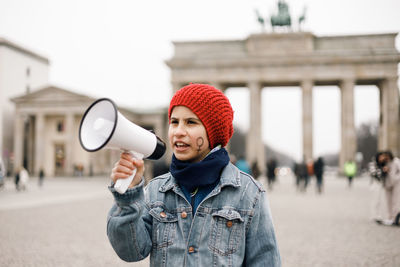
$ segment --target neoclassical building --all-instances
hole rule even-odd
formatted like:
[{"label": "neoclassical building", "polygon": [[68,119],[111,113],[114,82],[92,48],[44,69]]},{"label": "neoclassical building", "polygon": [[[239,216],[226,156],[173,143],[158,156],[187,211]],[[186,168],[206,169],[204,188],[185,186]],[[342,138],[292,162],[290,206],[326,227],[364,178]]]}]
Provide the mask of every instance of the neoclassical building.
[{"label": "neoclassical building", "polygon": [[[81,147],[78,136],[79,125],[85,111],[96,99],[53,86],[48,86],[11,99],[15,103],[14,138],[14,169],[24,165],[32,175],[37,175],[42,167],[47,176],[57,176],[74,175],[78,170],[83,169],[83,175],[95,174],[105,174],[110,173],[112,167],[119,157],[120,151],[109,150],[105,149],[92,153],[87,152]],[[166,109],[154,110],[146,112],[139,112],[121,107],[117,108],[125,117],[146,129],[153,130],[165,141],[167,124],[166,117]],[[147,162],[146,170],[151,172],[151,164]]]},{"label": "neoclassical building", "polygon": [[[119,156],[119,151],[106,150],[93,153],[88,153],[81,148],[78,138],[78,130],[81,119],[85,110],[95,99],[60,88],[48,85],[48,80],[50,65],[49,59],[20,45],[0,37],[0,158],[10,174],[23,165],[31,175],[37,175],[41,167],[47,176],[72,175],[79,169],[83,169],[83,175],[109,173],[111,167]],[[160,110],[140,111],[119,107],[120,112],[132,121],[147,129],[152,129],[165,140],[166,131],[166,110]],[[147,172],[151,172],[152,164],[146,163]]]},{"label": "neoclassical building", "polygon": [[265,158],[261,135],[261,90],[270,86],[299,86],[302,91],[303,156],[307,159],[313,159],[313,139],[312,94],[314,86],[333,85],[340,87],[341,97],[341,134],[340,167],[347,160],[356,158],[356,134],[354,122],[354,86],[359,85],[376,85],[380,93],[380,116],[378,149],[390,149],[398,156],[400,152],[400,140],[398,70],[400,54],[395,47],[395,39],[398,33],[320,37],[307,32],[297,32],[295,33],[276,33],[254,34],[243,40],[180,42],[174,42],[174,56],[165,63],[171,68],[171,80],[174,91],[190,82],[209,83],[222,90],[237,87],[247,87],[250,92],[250,124],[247,136],[246,157],[249,162],[257,161],[261,171],[265,169]]},{"label": "neoclassical building", "polygon": [[12,166],[14,137],[13,133],[15,108],[14,104],[10,100],[11,98],[25,93],[30,93],[35,88],[45,86],[48,82],[48,76],[50,65],[49,60],[43,56],[9,40],[0,37],[0,160],[3,160],[5,167],[9,170]]}]

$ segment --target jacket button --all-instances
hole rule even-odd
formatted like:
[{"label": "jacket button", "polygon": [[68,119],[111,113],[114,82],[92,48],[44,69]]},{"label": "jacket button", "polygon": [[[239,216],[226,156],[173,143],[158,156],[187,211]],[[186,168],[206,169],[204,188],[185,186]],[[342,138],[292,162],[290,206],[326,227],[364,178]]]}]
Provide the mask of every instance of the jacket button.
[{"label": "jacket button", "polygon": [[195,252],[195,251],[194,247],[190,246],[192,247],[189,247],[188,252],[191,253]]},{"label": "jacket button", "polygon": [[226,225],[228,228],[232,227],[233,223],[232,221],[227,221]]},{"label": "jacket button", "polygon": [[187,214],[184,210],[181,214],[181,218],[185,219],[187,216]]},{"label": "jacket button", "polygon": [[166,218],[167,216],[165,212],[161,212],[160,215],[162,218]]}]

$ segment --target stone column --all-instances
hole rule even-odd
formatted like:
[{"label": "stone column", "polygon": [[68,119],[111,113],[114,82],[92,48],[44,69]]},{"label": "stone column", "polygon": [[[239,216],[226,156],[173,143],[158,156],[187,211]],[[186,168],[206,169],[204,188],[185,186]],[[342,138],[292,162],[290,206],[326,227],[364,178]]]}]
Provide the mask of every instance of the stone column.
[{"label": "stone column", "polygon": [[27,137],[26,143],[27,149],[27,167],[26,167],[29,173],[34,174],[35,172],[34,168],[35,166],[35,160],[34,158],[35,154],[34,137],[35,139],[34,124],[34,117],[32,116],[28,116],[27,122],[28,132],[26,133]]},{"label": "stone column", "polygon": [[214,81],[209,83],[212,87],[213,86],[218,89],[222,91],[223,92],[225,92],[226,89],[223,84],[219,82]]},{"label": "stone column", "polygon": [[313,159],[313,101],[312,97],[313,81],[311,80],[305,80],[301,82],[302,94],[302,121],[303,129],[302,127],[303,135],[303,159],[307,161]]},{"label": "stone column", "polygon": [[[227,88],[224,84],[219,82],[214,81],[210,81],[212,82],[209,82],[209,84],[217,89],[221,90],[225,95],[225,92]],[[230,154],[230,142],[228,142],[228,143],[225,147],[225,148]]]},{"label": "stone column", "polygon": [[23,162],[23,143],[24,135],[23,137],[24,126],[24,122],[23,115],[17,110],[15,115],[14,126],[14,171],[18,171],[16,170],[21,167]]},{"label": "stone column", "polygon": [[[3,140],[4,136],[3,123],[3,112],[4,111],[0,110],[0,152],[2,156],[4,152],[3,149]],[[7,164],[6,162],[5,164]]]},{"label": "stone column", "polygon": [[247,135],[246,142],[246,159],[250,165],[255,161],[257,161],[258,167],[263,174],[265,170],[265,158],[264,145],[262,140],[261,131],[261,127],[262,123],[261,118],[261,84],[257,81],[250,81],[247,85],[250,91],[250,120],[249,131]]},{"label": "stone column", "polygon": [[399,132],[399,90],[397,84],[397,77],[391,77],[386,79],[379,85],[380,91],[380,122],[379,129],[378,146],[378,150],[391,150],[395,155],[399,156],[400,151]]},{"label": "stone column", "polygon": [[341,94],[341,148],[339,160],[339,167],[342,172],[344,164],[347,160],[355,160],[355,156],[357,148],[356,137],[356,132],[354,122],[354,91],[355,81],[352,79],[343,80],[340,84]]},{"label": "stone column", "polygon": [[[387,94],[383,94],[383,83],[378,84],[379,92],[379,123],[377,141],[377,147],[378,151],[383,150],[387,147],[387,144],[385,143],[386,139],[384,134],[384,130],[385,126],[387,123],[384,119],[384,118],[383,114],[386,113],[384,107],[388,106],[387,105]],[[385,118],[386,120],[386,115]]]},{"label": "stone column", "polygon": [[[66,141],[65,146],[65,169],[64,171],[66,175],[72,175],[73,171],[73,163],[74,165],[73,158],[73,150],[74,152],[73,146],[74,138],[76,138],[76,135],[74,129],[74,114],[72,113],[67,113],[65,119],[66,117],[65,126]],[[85,170],[86,173],[89,170]]]},{"label": "stone column", "polygon": [[44,168],[44,164],[45,144],[45,131],[44,114],[42,113],[38,113],[36,114],[35,127],[35,145],[34,152],[35,156],[34,161],[35,162],[34,171],[35,174],[39,174],[40,168]]}]

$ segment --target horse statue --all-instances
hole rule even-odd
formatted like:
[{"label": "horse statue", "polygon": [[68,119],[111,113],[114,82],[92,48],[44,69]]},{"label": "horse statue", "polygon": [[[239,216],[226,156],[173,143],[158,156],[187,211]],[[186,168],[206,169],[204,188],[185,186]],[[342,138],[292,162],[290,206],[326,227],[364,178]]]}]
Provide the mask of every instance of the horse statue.
[{"label": "horse statue", "polygon": [[278,5],[278,14],[276,15],[272,15],[270,19],[272,28],[274,28],[276,26],[286,26],[290,28],[291,26],[291,17],[290,17],[288,4],[283,0],[279,0]]},{"label": "horse statue", "polygon": [[265,21],[264,19],[260,13],[256,8],[255,11],[257,18],[258,23],[261,25],[261,30],[264,31],[265,29]]},{"label": "horse statue", "polygon": [[308,7],[304,6],[302,15],[298,18],[299,31],[301,31],[301,25],[305,22],[306,16],[306,12],[307,8]]}]

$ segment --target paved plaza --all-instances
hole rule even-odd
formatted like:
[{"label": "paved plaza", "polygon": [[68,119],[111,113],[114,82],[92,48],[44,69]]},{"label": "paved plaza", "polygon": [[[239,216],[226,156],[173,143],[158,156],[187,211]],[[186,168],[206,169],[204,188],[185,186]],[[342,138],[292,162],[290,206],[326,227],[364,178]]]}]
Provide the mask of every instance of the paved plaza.
[{"label": "paved plaza", "polygon": [[[107,188],[109,182],[106,177],[78,178],[47,178],[42,188],[38,187],[36,178],[31,179],[28,191],[17,192],[11,180],[7,181],[6,187],[0,191],[0,266],[30,266],[34,267],[93,266],[149,266],[148,259],[138,263],[126,263],[119,259],[111,247],[106,236],[106,218],[108,210],[112,204],[112,197]],[[305,193],[296,192],[293,176],[281,176],[273,191],[268,191],[271,208],[284,267],[335,266],[400,266],[400,228],[376,225],[371,219],[371,208],[372,192],[368,177],[356,178],[351,189],[347,186],[346,179],[327,174],[325,181],[325,189],[322,195],[317,195],[313,182]]]}]

